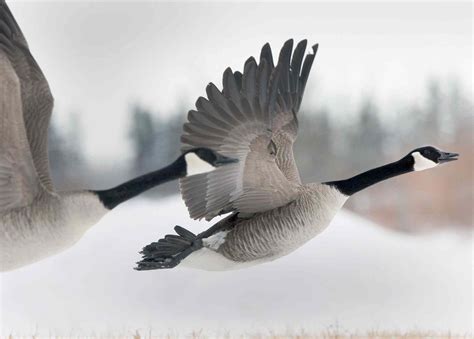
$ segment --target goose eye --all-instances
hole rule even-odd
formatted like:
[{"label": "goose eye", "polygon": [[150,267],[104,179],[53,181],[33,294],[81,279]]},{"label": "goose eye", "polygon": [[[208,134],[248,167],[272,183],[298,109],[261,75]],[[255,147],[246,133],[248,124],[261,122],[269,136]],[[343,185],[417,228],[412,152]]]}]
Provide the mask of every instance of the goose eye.
[{"label": "goose eye", "polygon": [[275,154],[276,156],[277,150],[276,144],[272,141],[274,140],[271,140],[268,146],[269,153],[274,156]]}]

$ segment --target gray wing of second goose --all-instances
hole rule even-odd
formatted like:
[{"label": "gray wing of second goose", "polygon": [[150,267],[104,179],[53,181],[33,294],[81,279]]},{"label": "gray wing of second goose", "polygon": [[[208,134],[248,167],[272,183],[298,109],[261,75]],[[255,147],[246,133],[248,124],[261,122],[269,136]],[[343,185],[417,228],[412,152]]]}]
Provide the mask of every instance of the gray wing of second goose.
[{"label": "gray wing of second goose", "polygon": [[[209,220],[217,215],[232,211],[247,213],[255,213],[273,209],[293,201],[297,195],[300,182],[293,156],[292,146],[296,137],[297,127],[296,114],[300,105],[306,83],[315,53],[307,55],[303,63],[306,41],[299,42],[292,59],[293,41],[289,39],[282,48],[277,65],[274,65],[270,48],[268,44],[263,47],[259,65],[252,56],[246,61],[243,73],[234,72],[229,67],[223,74],[223,92],[211,83],[206,87],[207,98],[200,97],[195,104],[197,109],[189,112],[182,137],[183,151],[195,147],[207,147],[227,156],[240,159],[238,163],[218,169],[210,173],[183,178],[180,182],[181,192],[192,218],[196,219],[205,218]],[[316,45],[312,50],[316,52]]]},{"label": "gray wing of second goose", "polygon": [[53,186],[50,175],[48,155],[48,128],[53,106],[53,98],[47,81],[40,68],[31,54],[28,45],[20,28],[9,9],[3,0],[0,0],[0,27],[1,45],[5,55],[10,62],[19,80],[21,88],[21,101],[23,116],[23,120],[27,138],[35,168],[42,187],[48,191],[53,192]]}]

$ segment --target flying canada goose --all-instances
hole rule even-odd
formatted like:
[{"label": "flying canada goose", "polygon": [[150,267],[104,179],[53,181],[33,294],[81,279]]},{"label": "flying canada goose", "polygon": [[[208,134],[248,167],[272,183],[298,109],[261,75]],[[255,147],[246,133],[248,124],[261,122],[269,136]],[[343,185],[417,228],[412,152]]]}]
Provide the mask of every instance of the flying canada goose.
[{"label": "flying canada goose", "polygon": [[186,150],[175,162],[164,168],[137,178],[108,190],[97,191],[55,192],[50,176],[47,149],[47,132],[53,105],[53,101],[48,84],[39,67],[29,51],[27,43],[20,29],[4,1],[0,0],[0,270],[5,271],[14,269],[60,252],[77,242],[88,229],[99,221],[109,210],[151,188],[168,181],[190,175],[212,171],[222,165],[236,161],[204,147],[199,147]]},{"label": "flying canada goose", "polygon": [[417,148],[399,160],[347,179],[321,183],[302,184],[294,159],[292,147],[297,135],[298,125],[297,116],[311,67],[319,45],[312,46],[312,52],[304,57],[307,44],[306,40],[299,42],[293,52],[293,40],[288,40],[282,48],[276,66],[273,61],[272,52],[268,43],[262,47],[259,64],[252,56],[245,63],[243,73],[233,71],[229,68],[223,73],[223,91],[211,83],[206,87],[207,98],[200,97],[196,103],[196,110],[190,110],[181,140],[184,151],[194,147],[207,147],[228,157],[237,158],[238,162],[209,173],[180,179],[181,192],[192,218],[209,220],[224,213],[232,213],[201,234],[196,235],[180,226],[175,227],[176,235],[169,235],[143,248],[142,253],[143,257],[136,270],[148,270],[174,267],[180,263],[185,266],[209,270],[223,270],[241,268],[273,260],[290,253],[323,231],[350,196],[374,184],[401,174],[428,169],[442,163],[456,160],[458,154],[443,152],[431,146]]}]

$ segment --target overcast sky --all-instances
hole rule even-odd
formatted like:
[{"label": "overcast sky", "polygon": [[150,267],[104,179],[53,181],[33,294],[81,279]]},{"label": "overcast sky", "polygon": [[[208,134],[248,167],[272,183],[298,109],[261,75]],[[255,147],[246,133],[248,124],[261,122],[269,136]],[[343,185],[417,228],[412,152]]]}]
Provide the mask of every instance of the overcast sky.
[{"label": "overcast sky", "polygon": [[472,87],[472,7],[471,3],[338,3],[187,3],[43,2],[8,2],[28,41],[33,54],[49,80],[56,101],[55,118],[62,127],[73,112],[80,114],[84,135],[86,157],[91,163],[107,165],[127,160],[129,156],[127,135],[129,107],[138,101],[163,115],[172,114],[180,106],[184,115],[211,80],[220,85],[222,71],[228,66],[239,70],[250,55],[257,56],[262,45],[268,40],[276,51],[287,38],[306,39],[321,44],[303,105],[323,105],[349,111],[367,96],[372,96],[388,115],[394,103],[421,101],[425,92],[427,80],[435,78],[443,82],[459,80],[468,94]]}]

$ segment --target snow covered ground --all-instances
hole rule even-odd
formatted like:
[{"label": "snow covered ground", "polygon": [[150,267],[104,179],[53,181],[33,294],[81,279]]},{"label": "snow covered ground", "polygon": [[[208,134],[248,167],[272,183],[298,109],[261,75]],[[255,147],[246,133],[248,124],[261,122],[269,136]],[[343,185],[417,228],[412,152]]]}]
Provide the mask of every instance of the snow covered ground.
[{"label": "snow covered ground", "polygon": [[197,232],[208,225],[204,222],[190,221],[183,203],[176,196],[161,201],[135,200],[120,207],[87,233],[75,247],[57,256],[12,272],[0,274],[1,292],[1,335],[16,334],[53,334],[130,333],[136,329],[149,333],[182,333],[193,330],[242,332],[296,330],[317,331],[336,328],[349,331],[380,330],[428,330],[461,333],[472,332],[472,247],[472,239],[448,233],[426,236],[403,235],[387,230],[343,210],[325,232],[294,253],[277,261],[243,270],[226,272],[207,272],[180,268],[171,270],[140,272],[132,270],[141,247],[171,231],[174,225],[179,224]]}]

